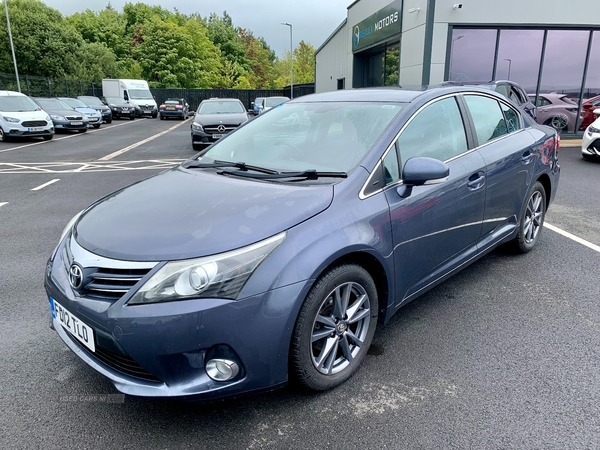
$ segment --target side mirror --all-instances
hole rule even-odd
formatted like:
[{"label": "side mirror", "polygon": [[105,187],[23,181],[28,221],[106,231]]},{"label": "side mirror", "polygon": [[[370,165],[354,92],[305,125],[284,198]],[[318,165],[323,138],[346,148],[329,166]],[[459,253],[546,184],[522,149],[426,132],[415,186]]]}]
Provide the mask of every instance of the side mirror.
[{"label": "side mirror", "polygon": [[412,188],[416,186],[438,184],[446,181],[449,175],[449,167],[444,163],[436,159],[427,157],[413,157],[406,161],[403,168],[402,177],[403,184],[396,189],[401,198],[409,197],[412,193]]},{"label": "side mirror", "polygon": [[600,108],[596,108],[598,109],[594,109],[593,112],[594,115],[600,115]]}]

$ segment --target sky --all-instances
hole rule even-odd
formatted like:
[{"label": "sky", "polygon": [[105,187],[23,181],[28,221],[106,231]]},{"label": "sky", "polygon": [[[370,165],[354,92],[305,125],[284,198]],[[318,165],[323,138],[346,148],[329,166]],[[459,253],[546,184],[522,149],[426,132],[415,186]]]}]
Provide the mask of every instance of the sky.
[{"label": "sky", "polygon": [[[187,0],[145,0],[139,2],[151,5],[159,5],[172,11],[175,8],[185,14],[200,13],[204,18],[214,12],[222,16],[223,11],[227,11],[236,26],[248,29],[257,37],[263,37],[280,58],[290,47],[290,36],[289,27],[280,24],[284,21],[293,25],[293,44],[295,48],[302,39],[318,48],[346,17],[347,8],[354,0]],[[43,0],[45,4],[59,10],[64,16],[89,9],[96,11],[104,9],[109,2],[108,0]],[[110,0],[111,6],[121,12],[126,0]],[[134,3],[138,0],[128,0]]]}]

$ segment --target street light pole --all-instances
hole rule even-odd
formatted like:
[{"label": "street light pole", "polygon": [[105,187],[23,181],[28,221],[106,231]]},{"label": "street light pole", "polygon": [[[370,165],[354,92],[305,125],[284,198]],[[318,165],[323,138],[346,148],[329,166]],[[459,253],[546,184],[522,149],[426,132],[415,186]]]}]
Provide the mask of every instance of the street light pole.
[{"label": "street light pole", "polygon": [[5,9],[7,22],[7,26],[9,38],[12,54],[12,56],[14,64],[15,74],[17,83],[18,91],[21,92],[21,90],[18,72],[16,59],[15,55],[11,29],[8,10],[8,0],[4,0]]},{"label": "street light pole", "polygon": [[508,72],[508,76],[507,79],[510,80],[510,76],[511,70],[512,60],[508,58],[503,59],[509,62]]},{"label": "street light pole", "polygon": [[290,79],[291,93],[290,98],[293,99],[293,46],[293,37],[292,24],[288,23],[281,23],[282,25],[289,26],[290,30]]}]

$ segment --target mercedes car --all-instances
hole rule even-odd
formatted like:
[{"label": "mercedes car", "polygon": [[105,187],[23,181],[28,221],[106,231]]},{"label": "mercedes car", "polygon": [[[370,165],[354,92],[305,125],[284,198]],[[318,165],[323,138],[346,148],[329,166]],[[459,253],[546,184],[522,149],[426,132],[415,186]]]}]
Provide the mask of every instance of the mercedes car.
[{"label": "mercedes car", "polygon": [[195,150],[200,150],[222,138],[250,119],[241,101],[237,99],[227,98],[213,98],[201,101],[191,125],[191,132],[192,148]]}]

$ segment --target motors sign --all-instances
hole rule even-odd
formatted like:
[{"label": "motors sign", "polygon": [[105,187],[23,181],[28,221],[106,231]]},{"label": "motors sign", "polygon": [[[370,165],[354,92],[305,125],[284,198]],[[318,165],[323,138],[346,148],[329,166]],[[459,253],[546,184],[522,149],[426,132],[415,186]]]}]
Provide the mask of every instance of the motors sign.
[{"label": "motors sign", "polygon": [[359,23],[352,27],[352,46],[353,52],[357,52],[374,44],[382,41],[401,32],[402,0],[395,1]]}]

